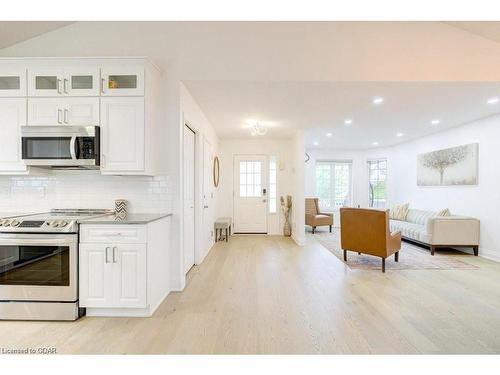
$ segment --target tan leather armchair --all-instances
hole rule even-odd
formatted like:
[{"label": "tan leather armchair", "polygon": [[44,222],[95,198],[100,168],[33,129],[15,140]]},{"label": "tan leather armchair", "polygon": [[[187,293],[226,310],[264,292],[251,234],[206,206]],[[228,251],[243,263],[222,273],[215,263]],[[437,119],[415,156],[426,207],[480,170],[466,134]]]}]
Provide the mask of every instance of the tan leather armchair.
[{"label": "tan leather armchair", "polygon": [[383,210],[352,208],[340,208],[341,228],[341,247],[344,251],[344,261],[347,261],[347,251],[351,251],[381,257],[382,259],[382,272],[385,272],[385,259],[393,254],[395,255],[395,261],[399,261],[399,252],[401,248],[401,232],[397,232],[391,233],[389,227],[389,210]]},{"label": "tan leather armchair", "polygon": [[333,213],[324,213],[320,212],[319,207],[318,198],[305,198],[305,221],[306,225],[312,226],[312,233],[315,233],[316,226],[324,226],[328,225],[330,232],[332,232],[333,220]]}]

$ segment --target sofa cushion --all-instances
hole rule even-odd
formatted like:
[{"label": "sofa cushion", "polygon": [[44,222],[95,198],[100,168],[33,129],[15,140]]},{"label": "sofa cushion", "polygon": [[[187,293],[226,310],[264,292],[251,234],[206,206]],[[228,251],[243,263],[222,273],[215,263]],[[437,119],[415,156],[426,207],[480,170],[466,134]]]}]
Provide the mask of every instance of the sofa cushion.
[{"label": "sofa cushion", "polygon": [[430,236],[426,230],[426,226],[418,224],[403,221],[395,220],[390,220],[390,228],[391,232],[396,231],[401,231],[402,236],[407,238],[426,243],[430,242]]},{"label": "sofa cushion", "polygon": [[427,220],[432,217],[436,216],[436,213],[431,211],[422,210],[414,209],[409,209],[407,214],[406,219],[407,222],[421,225],[426,225]]},{"label": "sofa cushion", "polygon": [[446,208],[441,210],[436,213],[436,216],[450,216],[450,212],[448,208]]}]

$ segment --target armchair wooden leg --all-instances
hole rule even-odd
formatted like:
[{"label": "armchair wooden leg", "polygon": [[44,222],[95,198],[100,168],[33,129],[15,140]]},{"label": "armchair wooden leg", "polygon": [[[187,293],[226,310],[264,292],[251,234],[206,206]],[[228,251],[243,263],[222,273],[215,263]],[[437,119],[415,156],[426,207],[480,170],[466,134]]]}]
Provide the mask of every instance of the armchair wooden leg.
[{"label": "armchair wooden leg", "polygon": [[474,255],[477,256],[478,256],[478,246],[473,246]]},{"label": "armchair wooden leg", "polygon": [[228,242],[228,228],[226,228],[225,231],[226,242]]},{"label": "armchair wooden leg", "polygon": [[317,227],[313,226],[312,228],[312,232],[314,235],[315,232],[315,228]]},{"label": "armchair wooden leg", "polygon": [[347,250],[344,250],[343,252],[344,258],[344,262],[347,262]]},{"label": "armchair wooden leg", "polygon": [[431,254],[433,257],[435,253],[435,246],[433,245],[430,246]]},{"label": "armchair wooden leg", "polygon": [[385,273],[385,258],[382,258],[382,272]]},{"label": "armchair wooden leg", "polygon": [[331,234],[332,230],[332,225],[330,225],[329,227],[329,231]]},{"label": "armchair wooden leg", "polygon": [[395,256],[395,262],[398,262],[399,260],[399,251],[394,254]]},{"label": "armchair wooden leg", "polygon": [[358,255],[361,255],[361,252],[358,252]]}]

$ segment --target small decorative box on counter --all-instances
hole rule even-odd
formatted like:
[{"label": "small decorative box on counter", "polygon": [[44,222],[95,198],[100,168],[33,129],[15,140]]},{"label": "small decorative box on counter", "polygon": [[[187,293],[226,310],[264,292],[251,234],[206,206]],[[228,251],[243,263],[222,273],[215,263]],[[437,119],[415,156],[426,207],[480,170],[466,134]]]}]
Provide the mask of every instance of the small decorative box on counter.
[{"label": "small decorative box on counter", "polygon": [[119,199],[115,200],[115,215],[119,217],[125,217],[127,214],[127,200],[123,199]]}]

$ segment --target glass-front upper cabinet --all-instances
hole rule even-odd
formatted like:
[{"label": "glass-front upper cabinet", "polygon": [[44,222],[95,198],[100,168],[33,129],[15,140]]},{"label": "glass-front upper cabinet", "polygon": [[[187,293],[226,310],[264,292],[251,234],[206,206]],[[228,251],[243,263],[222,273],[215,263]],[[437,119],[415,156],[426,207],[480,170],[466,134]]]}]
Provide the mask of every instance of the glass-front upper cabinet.
[{"label": "glass-front upper cabinet", "polygon": [[69,67],[58,69],[28,69],[28,96],[49,96],[53,97],[62,96],[99,96],[99,69],[92,67]]},{"label": "glass-front upper cabinet", "polygon": [[101,69],[101,95],[106,96],[144,96],[144,67],[138,67],[126,68],[122,67],[108,67]]},{"label": "glass-front upper cabinet", "polygon": [[6,69],[0,68],[0,97],[13,97],[26,96],[26,69]]}]

